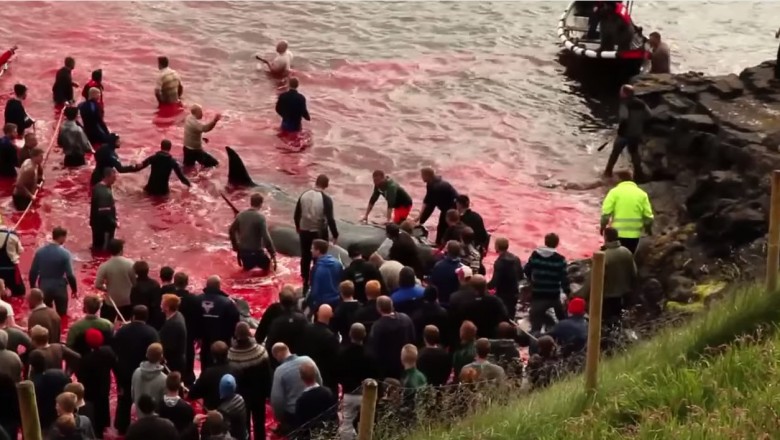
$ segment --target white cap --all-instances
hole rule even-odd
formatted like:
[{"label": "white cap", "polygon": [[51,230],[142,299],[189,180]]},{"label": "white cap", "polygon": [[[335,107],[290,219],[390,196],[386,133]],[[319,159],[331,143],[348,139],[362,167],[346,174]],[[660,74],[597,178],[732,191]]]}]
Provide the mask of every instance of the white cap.
[{"label": "white cap", "polygon": [[455,272],[459,280],[465,280],[470,278],[473,276],[473,272],[471,268],[469,266],[461,265]]}]

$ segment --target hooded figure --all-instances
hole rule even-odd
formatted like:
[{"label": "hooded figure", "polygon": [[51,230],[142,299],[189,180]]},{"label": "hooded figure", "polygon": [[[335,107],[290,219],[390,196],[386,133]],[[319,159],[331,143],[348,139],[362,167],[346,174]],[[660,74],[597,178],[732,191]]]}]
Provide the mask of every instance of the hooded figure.
[{"label": "hooded figure", "polygon": [[102,78],[103,74],[102,69],[98,69],[92,72],[90,81],[86,83],[82,91],[82,95],[85,100],[89,100],[89,91],[91,88],[95,88],[99,89],[101,93],[98,102],[99,105],[102,111],[104,108],[103,96],[104,88],[102,84]]},{"label": "hooded figure", "polygon": [[120,137],[116,133],[112,133],[107,136],[107,141],[96,152],[94,156],[95,160],[95,168],[91,176],[91,187],[103,180],[105,168],[114,168],[120,173],[138,172],[138,167],[131,165],[128,166],[122,165],[116,151],[121,145]]},{"label": "hooded figure", "polygon": [[162,402],[165,392],[166,375],[163,371],[162,361],[163,355],[162,345],[158,343],[153,343],[148,347],[146,356],[147,360],[142,362],[138,368],[134,371],[132,378],[131,391],[133,402],[137,402],[138,398],[143,395],[148,395],[152,397],[156,404]]},{"label": "hooded figure", "polygon": [[343,265],[332,255],[328,254],[324,254],[317,257],[312,273],[311,292],[307,299],[311,310],[316,310],[321,304],[330,304],[333,308],[340,302],[340,295],[338,287],[342,279]]},{"label": "hooded figure", "polygon": [[217,409],[228,423],[231,436],[236,440],[248,440],[248,435],[246,417],[246,408],[244,400],[236,391],[237,387],[235,379],[231,374],[226,374],[221,379],[219,385],[220,404]]}]

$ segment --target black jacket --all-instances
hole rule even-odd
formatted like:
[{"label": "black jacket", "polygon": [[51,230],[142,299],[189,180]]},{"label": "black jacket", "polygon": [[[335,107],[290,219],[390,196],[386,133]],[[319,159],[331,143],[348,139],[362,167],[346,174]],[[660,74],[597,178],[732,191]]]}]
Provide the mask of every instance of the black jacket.
[{"label": "black jacket", "polygon": [[76,375],[79,382],[83,384],[85,391],[85,401],[98,402],[102,399],[106,399],[111,390],[111,373],[116,371],[118,364],[117,356],[112,348],[108,344],[83,354],[79,364],[79,369]]},{"label": "black jacket", "polygon": [[358,322],[364,325],[368,334],[370,334],[373,325],[381,316],[377,309],[376,300],[368,300],[364,305],[357,310],[353,316],[354,322]]},{"label": "black jacket", "polygon": [[519,258],[515,255],[509,252],[505,252],[497,257],[494,263],[494,269],[492,277],[488,284],[488,288],[494,289],[497,296],[504,298],[517,298],[520,292],[519,285],[520,281],[524,278],[523,266]]},{"label": "black jacket", "polygon": [[366,302],[365,288],[366,282],[374,280],[380,282],[383,294],[388,294],[383,278],[378,268],[373,264],[362,258],[352,259],[350,265],[343,271],[342,280],[348,280],[353,282],[355,290],[354,298],[362,303]]},{"label": "black jacket", "polygon": [[345,394],[362,394],[361,386],[364,380],[369,378],[379,380],[379,367],[375,358],[369,354],[364,345],[350,343],[341,347],[336,360],[336,374],[337,380]]},{"label": "black jacket", "polygon": [[187,329],[188,342],[200,338],[201,331],[201,308],[199,295],[197,296],[191,293],[186,289],[178,289],[173,292],[181,299],[179,311],[184,317]]},{"label": "black jacket", "polygon": [[255,333],[255,339],[258,344],[263,344],[269,332],[271,325],[275,319],[285,314],[285,308],[281,303],[277,302],[272,304],[264,311]]},{"label": "black jacket", "polygon": [[11,123],[16,125],[19,137],[23,136],[26,129],[32,126],[34,122],[26,112],[23,102],[17,98],[13,97],[7,101],[4,114],[5,124]]},{"label": "black jacket", "polygon": [[179,434],[176,428],[172,422],[155,414],[153,415],[142,417],[138,419],[130,425],[124,437],[125,440],[166,440],[177,439]]},{"label": "black jacket", "polygon": [[202,327],[201,332],[202,343],[208,346],[217,341],[223,341],[229,346],[237,324],[240,319],[240,314],[237,307],[227,294],[217,289],[204,288],[204,294],[199,297],[200,302],[201,322]]},{"label": "black jacket", "polygon": [[478,337],[491,339],[496,337],[497,328],[500,323],[509,321],[509,316],[504,302],[497,297],[492,295],[487,294],[483,296],[478,296],[467,306],[465,314],[465,318],[471,321],[476,325]]},{"label": "black jacket", "polygon": [[423,338],[423,332],[426,325],[434,325],[439,329],[440,335],[440,339],[443,344],[449,344],[449,317],[446,309],[436,302],[423,302],[420,307],[411,315],[415,328],[415,333],[417,337],[417,344],[422,346]]},{"label": "black jacket", "polygon": [[107,168],[114,168],[120,173],[128,173],[137,171],[137,167],[130,165],[126,166],[121,164],[121,163],[116,152],[117,147],[114,143],[108,142],[99,147],[94,154],[95,164],[90,180],[92,187],[103,179],[104,170]]},{"label": "black jacket", "polygon": [[490,237],[486,229],[481,215],[470,209],[467,209],[461,216],[461,222],[473,230],[474,234],[474,243],[478,249],[479,249],[484,253],[488,248]]},{"label": "black jacket", "polygon": [[356,313],[362,306],[360,302],[356,301],[342,301],[336,308],[329,324],[332,331],[340,335],[342,344],[346,344],[350,341],[349,334],[351,325],[356,322],[354,319]]},{"label": "black jacket", "polygon": [[440,209],[440,219],[444,217],[447,210],[456,208],[455,200],[459,194],[450,183],[437,176],[430,182],[426,186],[426,193],[423,202],[425,205],[425,209],[420,215],[419,221],[422,224],[426,222],[436,208]]},{"label": "black jacket", "polygon": [[221,401],[219,394],[219,384],[222,377],[226,374],[237,375],[236,369],[227,362],[215,364],[208,368],[203,372],[190,389],[189,398],[191,400],[203,399],[203,404],[207,410],[216,410]]},{"label": "black jacket", "polygon": [[187,343],[188,339],[186,322],[184,316],[179,312],[177,312],[168,319],[166,319],[159,332],[160,339],[163,346],[165,360],[171,371],[185,372],[186,360]]},{"label": "black jacket", "polygon": [[[113,348],[118,358],[117,375],[118,383],[129,387],[133,373],[146,358],[146,353],[147,349],[152,343],[159,342],[159,338],[158,334],[154,328],[144,322],[136,321],[132,321],[116,331],[113,341]],[[122,391],[131,392],[128,389]]]},{"label": "black jacket", "polygon": [[140,305],[146,306],[149,312],[149,324],[155,328],[160,329],[164,319],[163,313],[161,309],[161,300],[162,294],[160,284],[155,280],[148,277],[144,278],[139,277],[131,290],[130,301],[133,306]]},{"label": "black jacket", "polygon": [[[270,347],[279,342],[285,343],[289,348],[292,353],[298,353],[303,348],[304,338],[308,322],[306,318],[301,312],[288,310],[283,314],[275,319],[270,326],[266,340],[265,346]],[[276,366],[277,364],[274,359],[272,365]]]},{"label": "black jacket", "polygon": [[186,186],[190,186],[190,182],[183,173],[180,166],[177,161],[173,158],[169,152],[159,151],[144,160],[139,167],[138,170],[151,166],[151,171],[146,185],[143,190],[149,195],[162,196],[169,194],[169,181],[171,172],[174,172],[181,182]]},{"label": "black jacket", "polygon": [[72,70],[68,67],[64,66],[58,70],[56,74],[55,81],[52,87],[53,100],[58,106],[74,100],[74,95],[72,75]]},{"label": "black jacket", "polygon": [[7,137],[2,137],[0,140],[0,177],[17,177],[17,172],[16,168],[19,166],[18,159],[18,153],[17,148],[12,139]]},{"label": "black jacket", "polygon": [[306,98],[295,89],[291,89],[279,95],[276,105],[276,111],[282,118],[284,128],[289,131],[300,131],[302,119],[310,120],[310,116],[307,109]]},{"label": "black jacket", "polygon": [[71,382],[68,376],[61,369],[48,369],[42,373],[34,374],[31,380],[34,384],[36,400],[41,428],[46,431],[51,427],[57,418],[56,407],[56,397],[63,392],[66,385]]},{"label": "black jacket", "polygon": [[98,103],[92,100],[88,100],[79,104],[78,107],[82,122],[84,131],[91,144],[101,144],[108,141],[109,131],[105,123],[103,116],[103,110]]},{"label": "black jacket", "polygon": [[417,367],[425,376],[429,385],[436,386],[440,386],[446,384],[452,372],[452,357],[446,350],[440,347],[425,347],[420,350],[417,363]]},{"label": "black jacket", "polygon": [[400,358],[401,349],[407,344],[415,344],[415,333],[414,326],[410,318],[401,312],[383,316],[375,322],[369,335],[367,346],[370,352],[377,360],[381,369],[382,378],[390,377],[400,379],[404,370]]},{"label": "black jacket", "polygon": [[179,434],[188,429],[193,422],[194,416],[194,411],[191,405],[183,399],[178,397],[172,397],[164,396],[162,401],[158,404],[157,413],[159,416],[172,422]]},{"label": "black jacket", "polygon": [[415,275],[422,280],[425,275],[425,269],[421,260],[417,244],[412,236],[405,232],[401,232],[394,241],[389,251],[388,260],[395,260],[405,266],[411,267],[415,271]]},{"label": "black jacket", "polygon": [[101,182],[94,186],[91,197],[90,212],[90,226],[93,228],[107,229],[116,228],[117,222],[116,207],[112,189]]},{"label": "black jacket", "polygon": [[302,430],[294,438],[298,440],[307,440],[313,437],[311,434],[324,429],[333,428],[338,424],[338,401],[334,394],[326,387],[318,386],[304,392],[298,399],[296,403],[295,420],[295,424],[296,428],[306,427]]},{"label": "black jacket", "polygon": [[339,349],[339,341],[337,336],[327,325],[317,322],[308,324],[304,333],[303,342],[302,346],[296,354],[309,356],[316,364],[321,374],[324,385],[329,388],[335,393],[338,392],[336,376],[336,359]]}]

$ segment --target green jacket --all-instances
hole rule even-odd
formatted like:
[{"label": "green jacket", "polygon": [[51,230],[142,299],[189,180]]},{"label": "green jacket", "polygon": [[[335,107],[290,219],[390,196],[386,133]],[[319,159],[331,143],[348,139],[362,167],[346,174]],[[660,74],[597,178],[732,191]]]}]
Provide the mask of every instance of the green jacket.
[{"label": "green jacket", "polygon": [[107,320],[94,315],[87,315],[82,319],[74,323],[70,328],[67,335],[66,345],[72,349],[77,340],[84,335],[89,328],[94,328],[104,333],[111,334],[113,331],[113,324]]},{"label": "green jacket", "polygon": [[476,355],[475,344],[472,342],[454,352],[453,357],[453,365],[455,376],[455,380],[458,381],[461,370],[467,365],[474,362]]},{"label": "green jacket", "polygon": [[[619,242],[611,242],[605,244],[603,248],[605,255],[604,298],[615,298],[622,297],[633,292],[636,287],[637,279],[637,269],[633,255],[627,248],[621,246]],[[585,283],[581,289],[576,295],[588,299],[590,292],[590,274]]]},{"label": "green jacket", "polygon": [[425,376],[421,371],[416,368],[412,368],[404,371],[402,379],[402,385],[404,388],[415,389],[415,390],[427,386],[427,380]]}]

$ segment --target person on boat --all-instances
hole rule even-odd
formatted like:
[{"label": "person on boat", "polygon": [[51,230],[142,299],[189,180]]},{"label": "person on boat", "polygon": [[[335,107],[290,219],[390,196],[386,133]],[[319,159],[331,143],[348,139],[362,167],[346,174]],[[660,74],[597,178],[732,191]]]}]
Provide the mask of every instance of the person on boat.
[{"label": "person on boat", "polygon": [[92,88],[98,88],[101,92],[98,102],[101,109],[104,109],[103,96],[104,91],[104,87],[102,81],[103,72],[102,69],[96,69],[91,74],[91,79],[85,85],[82,90],[82,96],[85,100],[89,100],[89,90]]},{"label": "person on boat", "polygon": [[670,50],[669,45],[661,41],[661,36],[659,32],[652,32],[649,36],[648,42],[652,49],[652,53],[650,58],[651,62],[651,66],[650,73],[655,73],[659,74],[664,73],[670,73]]},{"label": "person on boat", "polygon": [[119,173],[127,173],[139,171],[136,165],[124,166],[119,160],[116,150],[120,147],[121,143],[120,137],[116,134],[112,133],[108,136],[108,141],[99,148],[94,155],[95,165],[90,181],[93,187],[105,178],[104,173],[108,168],[114,169]]},{"label": "person on boat", "polygon": [[421,177],[426,186],[426,194],[423,200],[423,206],[420,214],[416,221],[417,224],[424,224],[430,217],[433,213],[434,209],[438,208],[440,212],[437,228],[436,245],[441,247],[445,243],[444,238],[448,225],[446,221],[446,212],[452,209],[456,209],[456,204],[455,200],[458,194],[452,185],[437,175],[433,169],[429,167],[421,168]]},{"label": "person on boat", "polygon": [[151,171],[147,183],[144,188],[146,194],[154,196],[167,196],[169,193],[169,181],[171,172],[174,172],[179,179],[185,186],[190,187],[191,183],[183,173],[177,161],[171,155],[172,144],[170,140],[164,139],[161,143],[159,151],[145,159],[136,169],[137,172],[147,167],[151,166]]},{"label": "person on boat", "polygon": [[196,163],[200,163],[202,167],[207,168],[217,166],[219,162],[212,156],[203,150],[203,134],[212,130],[221,119],[221,114],[216,114],[212,120],[205,124],[201,122],[204,116],[202,107],[195,103],[190,109],[191,114],[186,117],[185,121],[183,143],[183,163],[184,167],[193,167]]},{"label": "person on boat", "polygon": [[37,188],[43,181],[43,169],[42,164],[44,157],[44,153],[42,149],[36,147],[32,151],[29,159],[27,159],[22,163],[12,195],[12,199],[14,206],[17,210],[25,210],[33,200]]},{"label": "person on boat", "polygon": [[275,108],[278,115],[282,117],[281,130],[284,132],[300,132],[302,128],[302,119],[311,120],[307,109],[306,98],[298,92],[299,80],[293,77],[289,81],[289,90],[279,95]]},{"label": "person on boat", "polygon": [[[20,257],[24,250],[19,236],[16,231],[9,227],[0,225],[0,279],[4,282],[6,290],[7,288],[13,297],[17,297],[24,296],[26,290],[23,282],[19,265]],[[5,289],[0,293],[5,294]]]},{"label": "person on boat", "polygon": [[600,22],[601,51],[610,51],[615,50],[615,45],[619,51],[629,50],[635,34],[635,29],[627,8],[622,2],[607,2],[600,8],[601,16]]},{"label": "person on boat", "polygon": [[251,208],[238,214],[229,229],[229,234],[233,247],[238,253],[239,259],[244,270],[248,271],[254,268],[259,268],[266,271],[270,269],[273,262],[274,271],[276,267],[276,253],[274,245],[269,233],[266,219],[261,211],[264,199],[260,193],[253,193],[250,198],[250,204]]},{"label": "person on boat", "polygon": [[19,83],[14,85],[14,96],[8,100],[6,104],[4,116],[6,124],[15,124],[17,129],[17,136],[23,136],[26,129],[34,125],[34,121],[30,118],[25,109],[23,102],[26,98],[27,94],[27,87],[24,85]]},{"label": "person on boat", "polygon": [[83,129],[76,121],[79,112],[77,107],[70,106],[65,108],[64,113],[65,119],[62,124],[58,136],[58,144],[62,150],[64,155],[64,165],[67,167],[77,167],[85,165],[86,161],[85,157],[86,153],[93,153],[93,149],[91,144]]},{"label": "person on boat", "polygon": [[635,253],[643,231],[651,236],[654,217],[648,194],[633,181],[631,172],[627,170],[617,172],[619,183],[609,191],[602,205],[601,227],[600,231],[603,236],[609,224],[617,230],[620,244]]},{"label": "person on boat", "polygon": [[1,67],[7,63],[12,57],[15,53],[18,48],[16,45],[11,48],[0,55],[0,67]]},{"label": "person on boat", "polygon": [[168,58],[161,55],[158,59],[159,74],[155,91],[155,95],[159,104],[175,104],[179,102],[183,92],[183,86],[177,72],[169,67],[169,62]]},{"label": "person on boat", "polygon": [[116,180],[117,176],[117,170],[113,168],[106,168],[100,173],[102,180],[93,186],[90,210],[90,218],[89,222],[92,233],[92,250],[99,251],[105,250],[108,245],[113,239],[118,223],[116,213],[115,201],[113,196],[112,187]]},{"label": "person on boat", "polygon": [[616,138],[613,144],[611,153],[608,159],[604,173],[604,177],[611,177],[614,167],[624,148],[628,147],[635,176],[641,181],[643,177],[642,164],[639,149],[643,137],[645,124],[652,116],[652,111],[643,101],[635,96],[633,87],[629,85],[623,85],[620,91],[619,124]]},{"label": "person on boat", "polygon": [[365,215],[360,219],[365,224],[368,220],[368,216],[381,195],[386,199],[387,203],[386,222],[391,222],[399,224],[407,218],[411,211],[413,203],[411,198],[407,192],[401,186],[388,176],[381,170],[375,170],[372,175],[374,186],[373,192],[370,198]]},{"label": "person on boat", "polygon": [[99,104],[102,94],[99,88],[91,88],[88,93],[88,100],[83,102],[78,106],[85,133],[91,144],[101,144],[107,142],[110,132],[105,124],[103,111],[101,105]]},{"label": "person on boat", "polygon": [[15,178],[17,175],[16,167],[18,166],[18,152],[14,140],[17,134],[17,128],[15,124],[11,123],[7,123],[4,125],[3,132],[4,136],[0,140],[0,177],[11,177]]},{"label": "person on boat", "polygon": [[72,72],[76,64],[74,58],[69,56],[65,58],[63,67],[58,70],[55,77],[55,81],[52,87],[53,101],[58,106],[74,102],[74,96],[73,87],[78,88],[79,86],[72,78]]},{"label": "person on boat", "polygon": [[270,62],[260,56],[256,56],[256,59],[264,63],[268,66],[269,72],[275,76],[279,76],[281,77],[289,75],[293,59],[293,55],[292,51],[288,50],[288,45],[287,41],[283,40],[277,43],[276,50],[276,57]]}]

